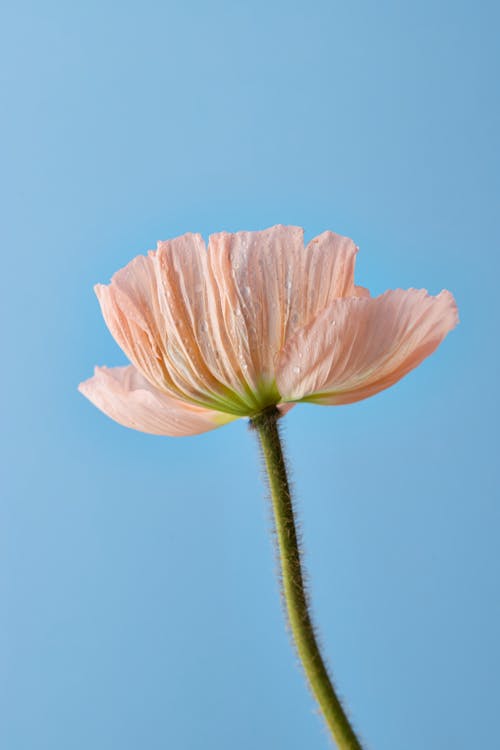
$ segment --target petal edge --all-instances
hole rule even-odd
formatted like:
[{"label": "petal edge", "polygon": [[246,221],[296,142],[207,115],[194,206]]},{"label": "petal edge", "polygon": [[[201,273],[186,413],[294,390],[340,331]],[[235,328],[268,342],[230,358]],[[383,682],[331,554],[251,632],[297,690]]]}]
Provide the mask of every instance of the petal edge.
[{"label": "petal edge", "polygon": [[337,300],[320,314],[310,325],[300,330],[286,346],[280,356],[277,380],[283,400],[306,400],[324,404],[347,404],[369,397],[397,382],[433,352],[458,321],[457,307],[453,296],[446,289],[433,298],[424,290],[411,289],[406,291],[400,289],[388,292],[376,298],[358,297]]},{"label": "petal edge", "polygon": [[201,434],[234,420],[234,416],[203,408],[175,399],[158,390],[147,381],[133,365],[123,367],[96,367],[94,376],[79,385],[78,390],[98,408],[113,420],[126,427],[151,434],[174,436],[183,436]]}]

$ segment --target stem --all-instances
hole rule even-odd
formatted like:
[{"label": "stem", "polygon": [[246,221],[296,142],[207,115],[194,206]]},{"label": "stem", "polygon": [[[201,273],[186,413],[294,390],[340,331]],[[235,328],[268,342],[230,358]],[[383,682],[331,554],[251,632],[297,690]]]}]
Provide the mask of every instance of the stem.
[{"label": "stem", "polygon": [[267,471],[278,543],[282,588],[290,627],[297,650],[313,694],[319,705],[332,735],[340,750],[363,750],[353,730],[337,696],[323,660],[316,638],[314,628],[309,611],[292,500],[285,462],[277,421],[280,415],[274,406],[252,418],[251,424],[258,434]]}]

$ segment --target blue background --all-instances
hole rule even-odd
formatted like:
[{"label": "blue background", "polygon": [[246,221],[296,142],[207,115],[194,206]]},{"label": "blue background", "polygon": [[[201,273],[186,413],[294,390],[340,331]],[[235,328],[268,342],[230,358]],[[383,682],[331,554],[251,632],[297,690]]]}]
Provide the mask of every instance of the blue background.
[{"label": "blue background", "polygon": [[202,437],[178,439],[159,438],[124,429],[105,417],[75,391],[96,364],[118,365],[126,361],[104,326],[92,288],[137,254],[185,231],[260,229],[279,222],[303,225],[308,239],[327,228],[352,236],[360,247],[356,280],[376,293],[395,287],[449,288],[457,297],[462,322],[432,357],[393,389],[349,407],[298,406],[285,420],[315,613],[324,648],[357,729],[372,750],[493,747],[498,740],[499,661],[498,349],[499,193],[498,11],[493,2],[209,2],[20,2],[4,4],[0,26],[2,266],[2,496],[0,524],[0,746],[6,750],[315,749],[329,746],[285,633],[255,438],[243,420]]}]

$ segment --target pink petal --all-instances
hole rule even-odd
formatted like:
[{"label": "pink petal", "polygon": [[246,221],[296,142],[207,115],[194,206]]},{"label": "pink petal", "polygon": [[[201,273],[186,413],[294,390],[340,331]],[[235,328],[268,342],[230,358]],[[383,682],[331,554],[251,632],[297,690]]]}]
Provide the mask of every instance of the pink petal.
[{"label": "pink petal", "polygon": [[283,418],[290,410],[296,406],[296,404],[287,402],[289,403],[281,403],[277,404],[277,408]]},{"label": "pink petal", "polygon": [[124,268],[115,273],[109,286],[98,284],[95,289],[105,321],[112,335],[128,357],[149,381],[162,388],[165,378],[162,351],[166,335],[165,323],[158,301],[158,290],[155,269],[152,255],[136,257]]},{"label": "pink petal", "polygon": [[207,252],[201,235],[187,234],[158,244],[158,251],[138,257],[114,275],[109,286],[97,285],[96,290],[107,325],[120,346],[140,372],[157,388],[173,397],[199,404],[243,414],[250,410],[245,395],[237,394],[244,389],[234,371],[227,363],[218,333],[214,302],[207,272]]},{"label": "pink petal", "polygon": [[215,298],[219,300],[219,329],[222,333],[223,347],[232,361],[241,365],[241,375],[253,389],[274,381],[277,358],[286,341],[296,330],[309,322],[337,297],[355,294],[353,275],[357,248],[350,239],[326,231],[311,241],[304,250],[302,228],[279,225],[263,231],[253,232],[223,233],[212,235],[209,242],[209,265],[215,288]]},{"label": "pink petal", "polygon": [[356,256],[358,249],[352,240],[348,238],[330,231],[325,231],[310,242],[305,249],[303,268],[301,272],[300,284],[296,291],[296,305],[297,319],[292,321],[294,325],[293,332],[311,322],[319,313],[339,297],[354,296],[361,287],[354,287],[354,269]]},{"label": "pink petal", "polygon": [[354,288],[354,296],[359,297],[371,297],[370,292],[366,287],[355,285]]},{"label": "pink petal", "polygon": [[270,384],[274,381],[276,357],[284,343],[287,321],[294,294],[300,282],[300,273],[303,268],[303,230],[297,227],[285,227],[280,225],[258,232],[219,233],[210,237],[208,251],[210,269],[219,304],[219,327],[224,337],[224,347],[229,356],[241,369],[242,375],[253,390],[258,390],[262,382]]},{"label": "pink petal", "polygon": [[457,308],[452,295],[446,290],[435,297],[428,295],[426,290],[390,291],[377,298],[359,297],[339,299],[322,312],[312,323],[299,331],[286,345],[280,357],[277,380],[283,400],[295,401],[303,399],[325,404],[342,404],[354,402],[375,394],[395,383],[430,355],[458,321]]},{"label": "pink petal", "polygon": [[216,428],[233,420],[234,416],[195,406],[170,397],[153,386],[132,366],[112,368],[97,367],[93,377],[79,385],[79,391],[107,415],[122,425],[144,432],[159,435],[182,436],[199,434]]},{"label": "pink petal", "polygon": [[357,294],[353,279],[356,246],[348,239],[327,231],[316,238],[304,249],[302,228],[277,226],[261,232],[222,233],[211,237],[208,256],[202,236],[191,233],[159,244],[157,251],[138,257],[114,275],[109,286],[97,285],[96,290],[105,319],[112,334],[132,362],[150,383],[173,398],[241,415],[251,413],[278,398],[275,376],[277,358],[285,342],[338,296]]},{"label": "pink petal", "polygon": [[219,306],[209,275],[207,253],[204,241],[200,235],[186,235],[175,239],[159,243],[155,261],[160,307],[168,334],[165,346],[165,365],[176,389],[194,399],[203,401],[208,398],[223,405],[229,399],[231,408],[240,409],[241,413],[248,413],[252,402],[246,394],[242,380],[240,363],[229,354],[220,326]]}]

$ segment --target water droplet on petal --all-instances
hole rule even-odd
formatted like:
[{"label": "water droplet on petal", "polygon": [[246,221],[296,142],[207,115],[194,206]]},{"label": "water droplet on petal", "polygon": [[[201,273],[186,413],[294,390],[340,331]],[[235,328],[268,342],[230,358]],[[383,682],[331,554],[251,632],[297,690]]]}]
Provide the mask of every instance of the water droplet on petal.
[{"label": "water droplet on petal", "polygon": [[301,367],[297,366],[294,366],[293,369],[293,373],[295,374],[299,374],[301,371]]}]

